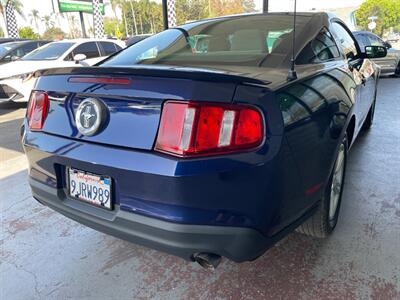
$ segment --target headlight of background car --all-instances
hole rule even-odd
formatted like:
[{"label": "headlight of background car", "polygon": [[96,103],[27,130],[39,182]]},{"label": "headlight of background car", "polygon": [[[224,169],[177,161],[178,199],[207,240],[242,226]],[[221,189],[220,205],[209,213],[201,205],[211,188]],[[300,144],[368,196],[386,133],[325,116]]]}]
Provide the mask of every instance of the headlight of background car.
[{"label": "headlight of background car", "polygon": [[25,73],[27,74],[23,74],[18,76],[17,77],[23,81],[21,82],[25,82],[28,81],[33,78],[34,73]]},{"label": "headlight of background car", "polygon": [[9,77],[0,79],[1,80],[11,80],[20,79],[23,83],[27,81],[28,81],[34,77],[34,73],[32,71],[31,73],[27,73],[18,75],[16,75]]}]

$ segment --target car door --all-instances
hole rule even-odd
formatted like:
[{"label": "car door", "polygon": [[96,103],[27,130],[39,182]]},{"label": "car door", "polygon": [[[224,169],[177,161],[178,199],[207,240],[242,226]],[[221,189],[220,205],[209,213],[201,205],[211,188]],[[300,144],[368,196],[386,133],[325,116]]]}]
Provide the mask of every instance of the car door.
[{"label": "car door", "polygon": [[[389,54],[385,57],[381,58],[374,58],[373,61],[377,63],[382,69],[382,73],[394,72],[396,68],[397,64],[397,62],[396,57]],[[367,33],[369,34],[365,34],[365,36],[368,41],[368,45],[377,46],[381,46],[387,48],[390,53],[387,43],[386,43],[381,39],[377,36],[371,33]]]},{"label": "car door", "polygon": [[83,54],[86,56],[86,60],[82,63],[89,65],[89,66],[93,65],[99,61],[101,60],[101,54],[96,42],[86,42],[79,45],[74,49],[72,51],[67,57],[68,60],[72,60],[73,61],[74,56],[78,54]]},{"label": "car door", "polygon": [[373,72],[372,62],[370,60],[362,58],[362,54],[360,50],[360,47],[350,31],[340,20],[337,19],[332,21],[332,32],[347,61],[348,69],[351,73],[356,84],[355,97],[356,101],[355,105],[356,119],[356,129],[358,133],[367,115],[375,96],[375,86],[376,84]]},{"label": "car door", "polygon": [[122,48],[120,47],[116,44],[112,42],[102,41],[97,44],[99,44],[102,56],[104,56],[106,57],[115,53],[116,52],[121,50]]}]

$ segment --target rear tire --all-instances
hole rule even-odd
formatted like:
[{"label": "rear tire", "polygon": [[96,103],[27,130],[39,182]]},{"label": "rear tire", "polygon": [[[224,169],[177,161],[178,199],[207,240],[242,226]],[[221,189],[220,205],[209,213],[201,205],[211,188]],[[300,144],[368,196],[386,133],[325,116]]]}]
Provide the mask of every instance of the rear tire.
[{"label": "rear tire", "polygon": [[367,130],[371,128],[373,124],[374,116],[375,112],[375,108],[376,100],[375,100],[372,105],[370,109],[366,119],[365,120],[363,124],[362,129]]},{"label": "rear tire", "polygon": [[340,144],[338,153],[335,162],[335,164],[325,189],[324,195],[319,204],[317,209],[313,215],[301,225],[297,229],[298,232],[314,237],[321,238],[325,238],[330,235],[336,226],[339,214],[342,197],[344,183],[347,158],[348,145],[347,136],[345,136]]}]

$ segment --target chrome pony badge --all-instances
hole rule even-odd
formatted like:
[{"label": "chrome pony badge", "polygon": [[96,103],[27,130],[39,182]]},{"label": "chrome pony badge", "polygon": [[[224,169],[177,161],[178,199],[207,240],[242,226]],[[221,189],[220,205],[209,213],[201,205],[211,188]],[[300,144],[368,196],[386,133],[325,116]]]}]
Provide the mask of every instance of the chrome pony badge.
[{"label": "chrome pony badge", "polygon": [[97,133],[100,127],[104,121],[104,104],[98,100],[93,98],[87,98],[79,104],[78,108],[76,112],[75,119],[77,127],[80,133],[86,136],[91,136]]}]

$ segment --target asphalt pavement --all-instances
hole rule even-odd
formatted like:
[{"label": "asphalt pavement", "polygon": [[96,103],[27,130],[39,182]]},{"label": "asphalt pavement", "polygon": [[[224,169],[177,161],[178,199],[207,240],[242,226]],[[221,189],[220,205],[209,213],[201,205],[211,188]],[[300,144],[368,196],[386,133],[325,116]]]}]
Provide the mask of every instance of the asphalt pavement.
[{"label": "asphalt pavement", "polygon": [[215,272],[205,271],[197,265],[163,253],[141,247],[92,230],[64,217],[37,203],[31,196],[27,180],[27,164],[19,142],[19,127],[25,113],[22,105],[0,105],[0,205],[1,221],[0,244],[0,299],[14,300],[23,299],[189,299],[400,299],[400,79],[387,78],[380,81],[374,126],[368,133],[363,132],[350,152],[343,201],[338,225],[333,235],[325,240],[314,239],[297,233],[292,233],[256,261],[239,264],[224,260]]}]

